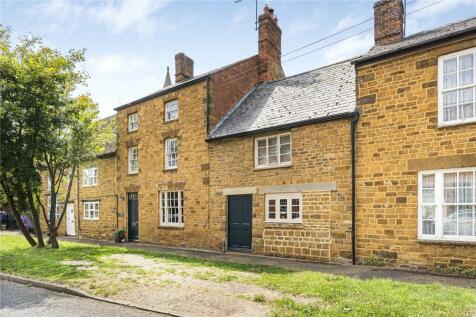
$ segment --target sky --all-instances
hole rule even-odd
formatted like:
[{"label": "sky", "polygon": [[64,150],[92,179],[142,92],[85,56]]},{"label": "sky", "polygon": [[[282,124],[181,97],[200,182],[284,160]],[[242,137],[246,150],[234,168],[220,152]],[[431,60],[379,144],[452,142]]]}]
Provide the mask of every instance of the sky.
[{"label": "sky", "polygon": [[[45,44],[64,53],[71,49],[86,49],[86,60],[80,67],[90,73],[87,85],[78,91],[90,94],[99,107],[101,118],[115,113],[114,108],[144,96],[162,88],[167,66],[170,66],[172,79],[174,74],[174,54],[183,52],[194,60],[194,73],[197,75],[253,55],[257,54],[257,33],[255,29],[255,0],[218,0],[214,1],[116,0],[82,1],[46,0],[40,1],[0,0],[0,24],[11,27],[14,40],[30,34],[42,37]],[[373,20],[369,22],[291,54],[286,53],[372,17],[374,1],[313,0],[303,1],[279,0],[258,1],[259,14],[266,3],[275,10],[282,33],[283,68],[287,76],[296,74],[364,53],[373,45],[373,32],[369,31],[350,37],[373,26]],[[406,36],[415,33],[476,16],[476,0],[408,0]],[[420,11],[410,13],[433,3],[438,3]],[[301,57],[297,56],[316,49],[316,51]],[[319,49],[341,39],[339,43]]]}]

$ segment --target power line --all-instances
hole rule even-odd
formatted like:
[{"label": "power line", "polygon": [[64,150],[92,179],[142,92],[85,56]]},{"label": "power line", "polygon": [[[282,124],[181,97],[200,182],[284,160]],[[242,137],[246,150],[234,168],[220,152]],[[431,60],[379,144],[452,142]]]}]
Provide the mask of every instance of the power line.
[{"label": "power line", "polygon": [[[315,52],[344,41],[370,31],[374,28],[369,28],[364,30],[336,41],[317,48],[297,56],[293,57],[282,62],[283,64],[288,62],[302,57]],[[250,74],[244,75],[246,76],[236,77],[258,68],[266,64],[266,62],[259,64],[243,71],[228,78],[228,80],[221,84],[226,85],[242,79]],[[408,13],[409,14],[421,11],[427,8],[441,3],[446,0],[441,0],[417,9]],[[312,43],[306,45],[301,48],[303,48],[307,47],[323,40],[323,38]],[[351,28],[362,24],[369,21],[362,21],[349,28]],[[335,35],[339,33],[340,31],[333,35],[325,36],[328,38]],[[416,0],[413,0],[407,4],[410,4],[416,2]],[[293,51],[294,52],[300,50],[300,48]],[[289,55],[290,53],[284,54]]]}]

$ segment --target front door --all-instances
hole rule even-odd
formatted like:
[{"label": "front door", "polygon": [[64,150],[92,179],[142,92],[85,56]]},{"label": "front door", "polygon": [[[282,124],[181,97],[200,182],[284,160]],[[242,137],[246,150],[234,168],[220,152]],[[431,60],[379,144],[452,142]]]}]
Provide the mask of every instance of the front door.
[{"label": "front door", "polygon": [[235,195],[233,196],[228,196],[228,249],[251,249],[252,231],[252,195]]},{"label": "front door", "polygon": [[76,235],[75,230],[75,220],[74,209],[74,205],[73,203],[69,203],[67,204],[66,217],[67,224],[66,233],[68,235],[72,235],[72,236]]},{"label": "front door", "polygon": [[136,193],[128,193],[128,240],[138,240],[139,238],[139,227],[138,210],[138,193],[134,192]]}]

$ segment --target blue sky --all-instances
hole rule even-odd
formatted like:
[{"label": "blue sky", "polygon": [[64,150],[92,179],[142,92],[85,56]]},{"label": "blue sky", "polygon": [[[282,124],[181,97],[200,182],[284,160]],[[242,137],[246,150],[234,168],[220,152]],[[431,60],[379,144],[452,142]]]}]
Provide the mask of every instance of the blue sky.
[{"label": "blue sky", "polygon": [[[236,3],[232,0],[208,1],[115,0],[93,1],[20,1],[0,0],[0,23],[11,27],[15,38],[30,33],[41,36],[46,44],[63,52],[73,49],[87,48],[87,61],[81,66],[87,70],[90,76],[87,86],[81,91],[87,91],[98,104],[103,117],[114,113],[113,108],[162,88],[167,65],[171,67],[172,79],[174,71],[174,54],[181,51],[195,60],[195,74],[199,74],[257,53],[257,33],[254,29],[255,13],[255,0],[246,0]],[[259,0],[259,13],[266,2],[274,9],[283,32],[282,41],[283,54],[325,36],[371,17],[373,13],[373,1],[323,1]],[[286,75],[291,75],[363,53],[373,45],[373,33],[370,31],[316,52],[283,64]],[[476,15],[476,0],[445,0],[441,3],[407,16],[407,35],[471,17]],[[372,27],[374,22],[369,22],[361,26],[291,55],[283,56],[283,62],[290,58]],[[409,12],[438,1],[434,0],[416,0],[407,7]]]}]

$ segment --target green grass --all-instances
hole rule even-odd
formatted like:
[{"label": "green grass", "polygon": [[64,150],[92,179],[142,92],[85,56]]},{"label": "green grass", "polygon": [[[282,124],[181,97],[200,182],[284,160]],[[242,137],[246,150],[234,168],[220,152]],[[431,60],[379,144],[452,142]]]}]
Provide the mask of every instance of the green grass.
[{"label": "green grass", "polygon": [[[40,250],[29,247],[23,237],[0,234],[0,271],[7,273],[74,285],[80,281],[87,284],[90,291],[107,296],[116,293],[121,285],[116,285],[113,289],[101,285],[98,275],[104,272],[131,270],[136,274],[149,274],[143,270],[122,264],[117,261],[104,260],[103,256],[122,253],[139,254],[159,262],[174,263],[189,267],[217,268],[225,272],[214,277],[209,274],[198,274],[196,278],[216,280],[221,283],[233,282],[249,283],[282,292],[286,296],[273,302],[274,316],[426,316],[430,317],[445,316],[470,316],[476,313],[476,294],[474,290],[445,286],[438,284],[422,285],[398,282],[384,279],[361,280],[315,272],[301,271],[297,272],[266,266],[228,263],[172,255],[149,251],[134,250],[121,247],[62,242],[59,250],[46,249]],[[82,271],[69,265],[61,264],[66,260],[89,260],[98,269],[94,271]],[[297,295],[316,299],[319,304],[302,304],[292,299]],[[251,272],[256,273],[254,277],[239,277],[239,272]],[[259,295],[255,300],[262,300]]]}]

